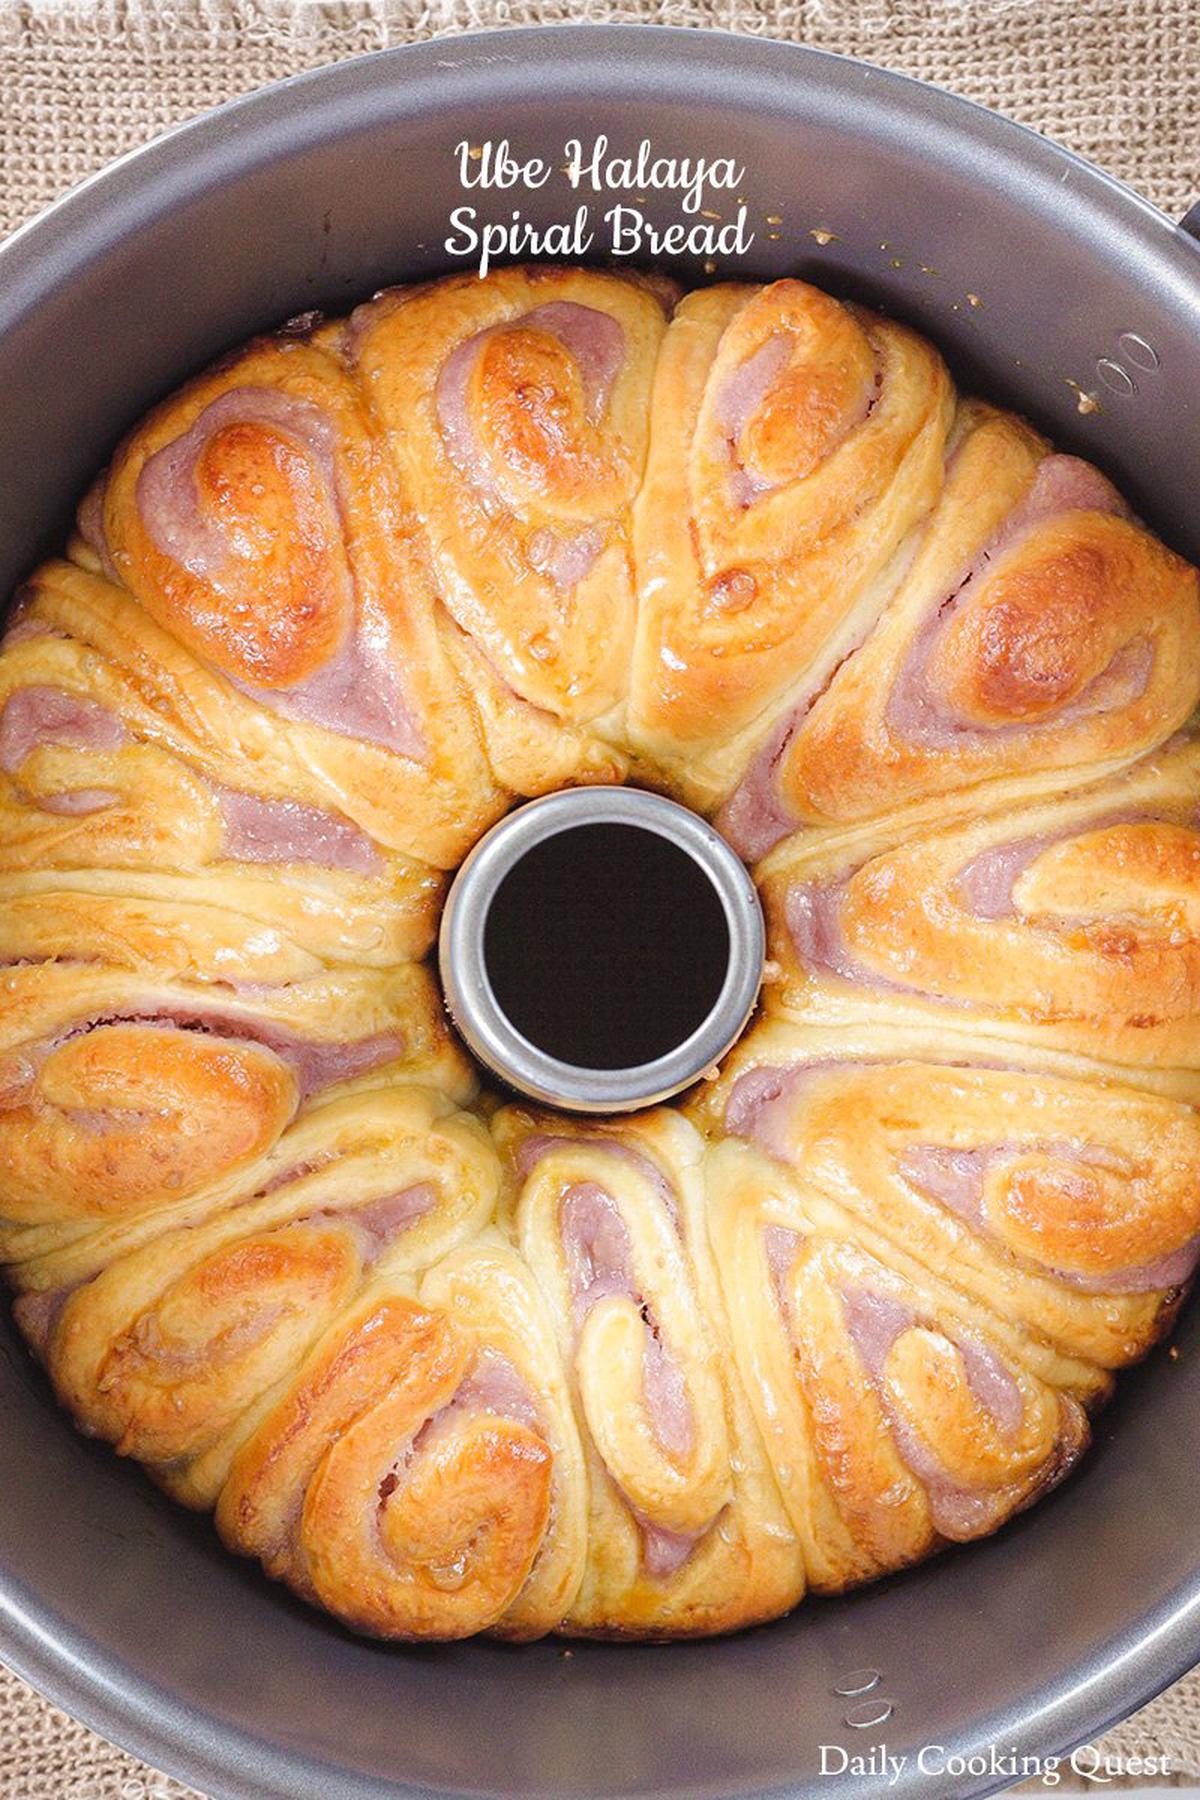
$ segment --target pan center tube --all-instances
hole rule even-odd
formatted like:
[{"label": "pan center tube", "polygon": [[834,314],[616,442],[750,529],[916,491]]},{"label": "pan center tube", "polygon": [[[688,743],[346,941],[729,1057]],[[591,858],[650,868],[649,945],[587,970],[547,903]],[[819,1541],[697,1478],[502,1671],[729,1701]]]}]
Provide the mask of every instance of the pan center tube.
[{"label": "pan center tube", "polygon": [[719,1060],[741,1033],[754,1006],[762,976],[765,931],[757,894],[745,867],[707,821],[661,796],[623,786],[567,790],[521,806],[484,836],[463,863],[447,898],[439,944],[440,969],[449,1012],[466,1045],[493,1076],[522,1094],[567,1110],[609,1112],[646,1106],[679,1093]]}]

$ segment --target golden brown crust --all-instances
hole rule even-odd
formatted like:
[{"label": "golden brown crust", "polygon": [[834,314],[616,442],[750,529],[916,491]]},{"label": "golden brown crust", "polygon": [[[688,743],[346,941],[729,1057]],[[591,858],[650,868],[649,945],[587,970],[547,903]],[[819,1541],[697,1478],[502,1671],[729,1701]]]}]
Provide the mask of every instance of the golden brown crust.
[{"label": "golden brown crust", "polygon": [[813,680],[883,601],[879,581],[907,532],[937,498],[951,407],[950,379],[932,348],[901,326],[839,303],[796,280],[760,288],[720,286],[687,297],[671,322],[656,374],[649,464],[634,516],[640,605],[628,708],[631,738],[644,754],[667,768],[686,799],[709,805],[733,784],[753,738],[797,690]]},{"label": "golden brown crust", "polygon": [[1118,775],[1061,798],[890,842],[891,826],[845,834],[796,834],[771,855],[761,870],[771,947],[783,979],[770,993],[769,1006],[799,1020],[829,1022],[872,1014],[906,1022],[938,1023],[951,1036],[984,1027],[998,1037],[1059,1047],[1120,1065],[1194,1068],[1200,1058],[1200,829],[1196,820],[1200,740],[1184,738]]},{"label": "golden brown crust", "polygon": [[710,1180],[713,1234],[730,1312],[746,1321],[736,1340],[739,1365],[791,1519],[804,1548],[811,1586],[834,1592],[923,1557],[944,1544],[985,1534],[1064,1475],[1087,1445],[1087,1417],[1078,1399],[1055,1391],[990,1336],[991,1313],[963,1314],[940,1282],[915,1280],[860,1249],[841,1209],[744,1147],[728,1143],[714,1151]]},{"label": "golden brown crust", "polygon": [[241,1451],[218,1502],[217,1523],[230,1546],[261,1556],[267,1568],[359,1630],[395,1638],[456,1638],[499,1625],[537,1576],[537,1560],[551,1517],[554,1453],[535,1412],[524,1416],[518,1375],[511,1408],[460,1403],[481,1366],[481,1350],[440,1311],[427,1308],[383,1283],[329,1333],[303,1368],[298,1383]]},{"label": "golden brown crust", "polygon": [[306,1351],[369,1283],[423,1266],[484,1225],[495,1205],[500,1169],[483,1127],[429,1091],[413,1087],[366,1094],[322,1108],[304,1142],[278,1146],[276,1174],[264,1181],[261,1162],[192,1206],[187,1223],[132,1244],[98,1272],[71,1288],[40,1345],[57,1391],[88,1430],[149,1465],[172,1492],[194,1504],[212,1504],[248,1417],[292,1372]]},{"label": "golden brown crust", "polygon": [[779,1615],[803,1592],[803,1567],[756,1439],[745,1399],[729,1361],[729,1333],[708,1243],[700,1140],[681,1118],[663,1109],[594,1129],[522,1108],[507,1108],[492,1123],[514,1184],[514,1230],[522,1255],[551,1307],[585,1451],[589,1497],[587,1562],[579,1594],[562,1627],[591,1636],[650,1636],[712,1633]]},{"label": "golden brown crust", "polygon": [[125,971],[91,963],[20,964],[0,974],[0,1138],[6,1158],[0,1245],[7,1260],[21,1260],[74,1237],[92,1222],[154,1210],[202,1189],[271,1149],[304,1100],[410,1078],[436,1084],[459,1099],[469,1097],[473,1082],[460,1051],[450,1041],[432,978],[420,965],[335,973],[282,987],[245,993],[151,978],[134,983]]},{"label": "golden brown crust", "polygon": [[[1192,1077],[1177,1097],[1132,1089],[1117,1070],[1052,1056],[1039,1060],[1000,1041],[960,1043],[928,1030],[799,1027],[771,1020],[750,1031],[704,1098],[698,1117],[711,1132],[746,1140],[860,1217],[869,1231],[1062,1353],[1110,1369],[1141,1357],[1170,1323],[1200,1248],[1200,1078]],[[1042,1364],[1061,1383],[1061,1366]]]},{"label": "golden brown crust", "polygon": [[159,624],[200,662],[287,722],[286,735],[327,780],[351,791],[386,782],[416,852],[435,862],[454,862],[470,840],[470,810],[495,811],[497,802],[466,700],[442,648],[434,592],[388,457],[370,425],[357,387],[333,356],[301,340],[261,340],[163,403],[119,449],[104,485],[99,513],[102,559]]},{"label": "golden brown crust", "polygon": [[[910,565],[876,630],[837,675],[792,737],[775,770],[782,814],[794,822],[847,823],[934,795],[971,788],[970,806],[996,802],[977,787],[1039,777],[1052,788],[1064,769],[1095,769],[1141,755],[1183,724],[1200,700],[1200,588],[1196,572],[1125,515],[1095,509],[1115,498],[1064,458],[1045,458],[1046,446],[1012,417],[972,404],[962,410],[944,492],[918,534]],[[1041,517],[1030,504],[1040,472],[1044,499]],[[1060,498],[1048,491],[1056,473],[1066,481]]]},{"label": "golden brown crust", "polygon": [[[146,644],[147,655],[122,668],[121,627],[139,624],[132,606],[99,579],[61,564],[48,566],[29,588],[19,630],[0,660],[0,954],[6,962],[70,954],[197,978],[269,982],[316,972],[324,962],[379,965],[421,956],[434,938],[444,877],[428,864],[389,848],[352,816],[343,799],[300,770],[280,734],[240,734],[229,714],[219,708],[196,730],[206,700],[217,695],[194,666],[188,685],[172,689],[152,655],[166,640]],[[89,637],[77,598],[108,628]],[[257,727],[252,706],[230,694],[234,707]]]},{"label": "golden brown crust", "polygon": [[[126,440],[84,504],[67,555],[29,578],[0,649],[0,1241],[22,1328],[72,1414],[189,1506],[214,1507],[224,1540],[355,1629],[390,1638],[673,1637],[733,1630],[995,1528],[1071,1469],[1113,1378],[1170,1326],[1200,1254],[1200,740],[1189,725],[1200,691],[1198,575],[1145,531],[1101,475],[989,405],[956,398],[938,353],[907,329],[793,280],[678,295],[661,280],[541,267],[390,291],[343,321],[254,341],[165,400]],[[761,1019],[685,1108],[588,1123],[476,1096],[427,966],[448,871],[517,796],[628,777],[706,809],[757,873],[772,935]]]},{"label": "golden brown crust", "polygon": [[[444,603],[476,649],[485,690],[485,732],[490,750],[505,722],[511,734],[530,709],[577,728],[602,720],[624,700],[634,608],[629,514],[644,471],[650,385],[665,321],[661,300],[643,284],[581,269],[503,269],[485,282],[467,275],[427,288],[408,288],[355,316],[355,364],[423,524]],[[521,792],[541,790],[544,756],[515,759],[510,741],[504,763]],[[572,729],[559,741],[573,744],[582,778],[597,750],[588,733]]]}]

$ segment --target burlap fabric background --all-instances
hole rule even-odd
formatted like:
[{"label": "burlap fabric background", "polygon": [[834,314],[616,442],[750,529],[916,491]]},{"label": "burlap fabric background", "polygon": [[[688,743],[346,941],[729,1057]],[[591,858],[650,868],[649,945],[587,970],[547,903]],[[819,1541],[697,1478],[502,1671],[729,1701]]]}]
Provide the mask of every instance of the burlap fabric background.
[{"label": "burlap fabric background", "polygon": [[[205,108],[299,70],[399,43],[487,25],[609,20],[726,28],[798,40],[862,57],[947,86],[1044,131],[1128,181],[1169,212],[1180,214],[1200,193],[1200,0],[616,0],[350,0],[342,5],[279,0],[0,0],[0,233],[6,232],[112,157]],[[0,1800],[182,1800],[187,1790],[115,1750],[41,1701],[16,1679],[0,1670]],[[1103,1741],[1106,1751],[1170,1757],[1177,1785],[1200,1786],[1200,1677],[1199,1670]]]}]

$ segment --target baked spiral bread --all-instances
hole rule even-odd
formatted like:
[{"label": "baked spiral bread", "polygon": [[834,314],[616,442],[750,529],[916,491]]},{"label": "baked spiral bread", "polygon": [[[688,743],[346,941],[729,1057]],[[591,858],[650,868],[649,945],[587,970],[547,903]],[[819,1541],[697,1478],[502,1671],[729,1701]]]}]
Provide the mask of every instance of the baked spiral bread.
[{"label": "baked spiral bread", "polygon": [[[0,656],[0,1236],[20,1325],[74,1419],[215,1520],[226,1542],[355,1629],[400,1640],[569,1633],[662,1637],[732,1630],[993,1530],[1073,1467],[1114,1376],[1168,1329],[1200,1257],[1200,599],[1197,573],[1153,538],[1100,474],[994,407],[959,397],[937,352],[908,329],[793,280],[680,293],[666,280],[547,266],[389,291],[338,323],[305,318],[227,358],[159,406],[121,445],[84,503],[65,557],[38,569],[17,596]],[[563,785],[631,778],[709,814],[757,871],[771,942],[760,1013],[725,1064],[680,1106],[588,1121],[486,1096],[448,1031],[427,957],[449,871],[513,802]]]}]

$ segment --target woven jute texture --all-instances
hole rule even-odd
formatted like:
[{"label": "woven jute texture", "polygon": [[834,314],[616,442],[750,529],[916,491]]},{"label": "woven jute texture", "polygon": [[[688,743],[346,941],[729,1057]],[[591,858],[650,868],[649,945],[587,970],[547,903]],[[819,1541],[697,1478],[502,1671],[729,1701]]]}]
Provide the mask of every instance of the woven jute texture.
[{"label": "woven jute texture", "polygon": [[65,0],[55,5],[0,0],[0,231],[6,230],[122,151],[200,110],[296,71],[393,44],[484,26],[572,21],[659,22],[777,36],[853,54],[955,89],[1053,136],[1122,177],[1170,212],[1183,212],[1200,191],[1200,0],[615,0],[359,0],[339,5],[279,0]]},{"label": "woven jute texture", "polygon": [[[954,89],[1050,135],[1125,179],[1170,213],[1182,213],[1200,193],[1200,0],[616,0],[348,0],[343,5],[281,0],[0,0],[0,232],[7,232],[114,156],[210,106],[300,70],[396,44],[480,27],[588,21],[658,22],[770,35],[849,53]],[[186,1800],[188,1790],[114,1749],[40,1700],[22,1682],[0,1670],[0,1800]],[[1199,1670],[1103,1740],[1105,1754],[1169,1760],[1174,1785],[1200,1786],[1200,1677]],[[1084,1785],[1064,1778],[1059,1791]]]}]

